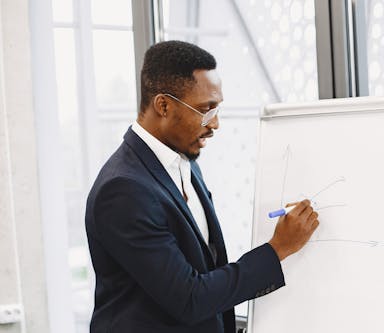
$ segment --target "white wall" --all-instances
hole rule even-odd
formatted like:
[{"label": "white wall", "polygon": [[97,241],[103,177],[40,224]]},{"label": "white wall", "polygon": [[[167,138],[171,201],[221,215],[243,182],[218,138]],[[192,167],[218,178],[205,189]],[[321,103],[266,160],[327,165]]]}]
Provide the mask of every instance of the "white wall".
[{"label": "white wall", "polygon": [[24,306],[25,318],[21,324],[0,325],[0,332],[15,332],[44,333],[49,332],[45,280],[44,258],[37,169],[35,134],[32,95],[30,53],[29,46],[30,42],[28,16],[28,2],[24,0],[0,0],[0,30],[1,34],[0,49],[0,110],[0,260],[0,304],[20,303]]},{"label": "white wall", "polygon": [[[0,182],[1,186],[0,197],[0,259],[1,263],[0,268],[0,300],[1,304],[20,303],[20,297],[18,279],[19,277],[16,251],[16,246],[12,200],[11,176],[7,122],[5,110],[4,82],[3,75],[3,59],[2,34],[0,29]],[[13,325],[13,327],[8,326],[8,332],[20,332],[20,325]],[[0,332],[2,330],[0,325]]]}]

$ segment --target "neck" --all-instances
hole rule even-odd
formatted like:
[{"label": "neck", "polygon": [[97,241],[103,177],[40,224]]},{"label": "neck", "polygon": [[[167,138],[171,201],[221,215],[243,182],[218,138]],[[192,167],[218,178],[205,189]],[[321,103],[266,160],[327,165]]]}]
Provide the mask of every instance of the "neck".
[{"label": "neck", "polygon": [[161,133],[160,123],[154,119],[150,119],[154,117],[149,114],[151,114],[149,111],[145,114],[140,113],[136,120],[140,126],[144,128],[144,129],[156,138],[163,143],[166,144],[163,139]]}]

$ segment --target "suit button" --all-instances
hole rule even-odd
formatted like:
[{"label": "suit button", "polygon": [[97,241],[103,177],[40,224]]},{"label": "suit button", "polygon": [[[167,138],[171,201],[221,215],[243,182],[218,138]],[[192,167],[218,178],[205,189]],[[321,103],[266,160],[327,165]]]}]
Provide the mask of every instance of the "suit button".
[{"label": "suit button", "polygon": [[271,292],[271,289],[269,288],[267,288],[265,292],[267,293],[265,294],[267,294]]},{"label": "suit button", "polygon": [[270,286],[271,291],[274,291],[276,288],[274,284],[272,286],[271,284],[271,288]]}]

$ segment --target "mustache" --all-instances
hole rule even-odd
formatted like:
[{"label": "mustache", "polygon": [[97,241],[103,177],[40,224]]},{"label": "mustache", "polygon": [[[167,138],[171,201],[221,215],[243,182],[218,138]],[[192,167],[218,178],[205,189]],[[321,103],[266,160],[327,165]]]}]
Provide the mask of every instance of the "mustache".
[{"label": "mustache", "polygon": [[214,133],[212,130],[210,131],[209,131],[203,135],[200,136],[200,138],[208,138],[213,137]]}]

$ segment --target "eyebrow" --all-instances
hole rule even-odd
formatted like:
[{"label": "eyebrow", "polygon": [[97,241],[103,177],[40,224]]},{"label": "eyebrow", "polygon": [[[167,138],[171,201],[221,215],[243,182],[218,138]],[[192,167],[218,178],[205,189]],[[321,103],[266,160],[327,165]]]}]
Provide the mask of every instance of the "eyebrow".
[{"label": "eyebrow", "polygon": [[210,100],[210,101],[203,102],[195,106],[198,107],[205,107],[214,108],[218,106],[221,102],[214,101]]}]

